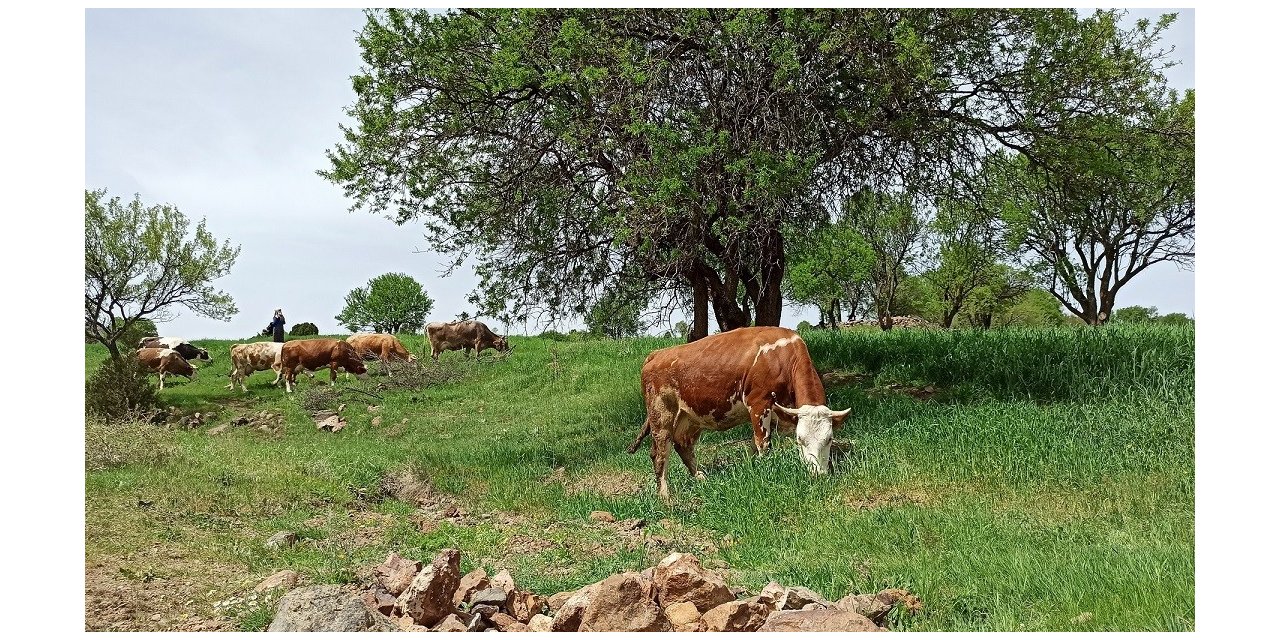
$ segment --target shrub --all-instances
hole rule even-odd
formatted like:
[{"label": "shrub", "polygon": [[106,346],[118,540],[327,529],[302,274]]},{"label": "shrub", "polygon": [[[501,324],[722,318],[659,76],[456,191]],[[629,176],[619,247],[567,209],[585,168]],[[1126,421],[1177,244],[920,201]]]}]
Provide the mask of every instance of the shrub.
[{"label": "shrub", "polygon": [[289,330],[289,334],[295,336],[304,336],[319,335],[318,327],[314,324],[309,322],[304,322],[302,323],[296,324]]},{"label": "shrub", "polygon": [[133,413],[147,410],[155,407],[156,391],[149,380],[150,372],[130,351],[117,360],[107,359],[86,383],[85,402],[86,414],[101,419],[121,419]]},{"label": "shrub", "polygon": [[813,326],[810,322],[802,320],[797,324],[796,329],[798,331],[808,331],[813,329]]},{"label": "shrub", "polygon": [[553,330],[548,330],[541,333],[536,337],[540,338],[560,342],[566,341],[568,337],[566,334]]},{"label": "shrub", "polygon": [[87,471],[95,471],[135,463],[156,464],[172,456],[176,450],[173,431],[166,425],[152,423],[142,419],[136,413],[119,420],[109,421],[96,417],[90,417],[86,420],[85,441],[85,463]]}]

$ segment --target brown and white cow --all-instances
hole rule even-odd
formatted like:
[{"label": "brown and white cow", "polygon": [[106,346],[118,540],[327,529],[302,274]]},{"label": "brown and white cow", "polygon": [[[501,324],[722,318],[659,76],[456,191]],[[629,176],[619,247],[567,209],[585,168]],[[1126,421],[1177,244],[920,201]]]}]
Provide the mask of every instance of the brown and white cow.
[{"label": "brown and white cow", "polygon": [[470,351],[474,349],[478,358],[481,351],[492,348],[500,352],[510,352],[510,347],[505,336],[499,336],[493,332],[483,323],[472,320],[466,320],[448,323],[434,322],[425,325],[424,330],[431,344],[431,359],[438,361],[440,352],[464,349],[464,355],[469,357]]},{"label": "brown and white cow", "polygon": [[277,385],[283,376],[280,367],[281,349],[284,343],[268,342],[245,343],[231,345],[230,352],[232,367],[230,374],[230,384],[226,387],[232,390],[237,383],[243,391],[247,391],[245,381],[248,376],[257,371],[275,370],[277,376],[271,385]]},{"label": "brown and white cow", "polygon": [[312,371],[329,367],[331,385],[336,384],[337,368],[343,368],[361,378],[367,378],[366,367],[353,346],[346,342],[328,338],[286,341],[282,346],[280,366],[283,373],[287,392],[291,393],[296,380],[296,373],[301,370]]},{"label": "brown and white cow", "polygon": [[166,348],[175,350],[187,360],[211,361],[208,351],[194,345],[179,337],[160,337],[151,336],[140,339],[138,348]]},{"label": "brown and white cow", "polygon": [[646,423],[628,451],[634,454],[646,435],[652,436],[652,458],[660,497],[669,497],[665,472],[669,444],[673,444],[692,477],[703,478],[696,466],[693,448],[703,431],[723,431],[749,421],[753,427],[755,447],[759,455],[768,449],[774,423],[793,429],[803,458],[812,471],[823,475],[830,469],[830,447],[836,430],[851,410],[833,411],[826,406],[824,386],[813,365],[803,339],[792,330],[776,327],[746,327],[702,338],[694,342],[662,349],[649,354],[642,368],[641,381],[647,412]]},{"label": "brown and white cow", "polygon": [[395,335],[382,333],[358,333],[346,338],[346,342],[352,345],[363,360],[382,360],[382,370],[390,375],[389,362],[417,362],[417,357],[406,349]]},{"label": "brown and white cow", "polygon": [[166,375],[176,375],[185,377],[192,381],[197,374],[197,370],[179,353],[175,350],[166,348],[142,348],[137,351],[137,357],[145,366],[159,374],[159,389],[163,390]]}]

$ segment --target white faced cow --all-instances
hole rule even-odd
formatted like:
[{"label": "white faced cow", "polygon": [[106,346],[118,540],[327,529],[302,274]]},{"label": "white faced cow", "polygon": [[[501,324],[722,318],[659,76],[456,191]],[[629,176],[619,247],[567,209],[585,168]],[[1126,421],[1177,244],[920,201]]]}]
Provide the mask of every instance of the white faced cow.
[{"label": "white faced cow", "polygon": [[760,455],[768,448],[774,424],[793,428],[802,458],[814,473],[825,474],[830,470],[830,449],[834,433],[851,410],[833,411],[827,407],[822,382],[799,335],[788,329],[776,327],[746,327],[652,352],[642,366],[641,381],[647,412],[646,423],[628,451],[634,453],[646,435],[652,435],[652,456],[660,497],[670,497],[665,474],[669,443],[675,448],[692,476],[703,477],[695,463],[694,446],[703,432],[727,430],[748,421],[752,424],[756,450]]},{"label": "white faced cow", "polygon": [[198,360],[207,362],[211,360],[208,351],[192,344],[179,337],[159,337],[152,336],[142,338],[138,343],[138,348],[164,348],[171,349],[179,353],[186,360]]}]

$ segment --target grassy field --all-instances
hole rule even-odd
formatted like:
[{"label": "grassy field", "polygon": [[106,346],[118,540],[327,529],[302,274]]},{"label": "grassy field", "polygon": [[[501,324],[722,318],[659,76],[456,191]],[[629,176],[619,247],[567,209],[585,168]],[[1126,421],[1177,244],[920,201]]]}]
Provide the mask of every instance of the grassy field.
[{"label": "grassy field", "polygon": [[[260,629],[269,619],[269,606],[216,606],[277,569],[293,568],[315,582],[347,582],[391,551],[426,560],[442,547],[461,548],[464,567],[510,568],[518,583],[545,594],[572,588],[621,570],[647,567],[673,549],[693,552],[754,593],[770,579],[811,587],[829,598],[888,587],[907,587],[926,603],[922,614],[895,619],[894,628],[905,630],[1190,630],[1194,628],[1194,332],[1190,328],[1120,326],[1101,329],[804,333],[819,372],[838,374],[827,389],[829,406],[854,410],[836,439],[834,475],[811,478],[785,439],[765,459],[752,459],[748,427],[702,439],[697,456],[708,477],[696,483],[677,462],[669,468],[674,501],[656,500],[647,446],[634,456],[624,453],[644,418],[637,373],[647,353],[672,342],[654,339],[570,343],[514,336],[511,357],[464,362],[460,353],[446,353],[442,367],[456,379],[420,390],[378,390],[380,380],[338,382],[382,396],[343,392],[349,426],[338,434],[317,431],[304,404],[320,402],[309,379],[289,398],[263,373],[254,374],[247,394],[225,390],[229,341],[200,341],[215,357],[192,384],[182,380],[161,392],[162,402],[188,412],[215,412],[215,420],[196,430],[166,428],[128,441],[146,443],[144,461],[86,472],[87,628],[182,628],[195,618],[217,628]],[[280,437],[240,428],[212,437],[206,428],[265,410],[284,412],[286,429]],[[414,478],[436,492],[422,506],[384,495],[389,478]],[[593,509],[646,520],[645,538],[586,518]],[[267,551],[261,541],[282,528],[298,532],[301,542],[289,551]],[[88,370],[106,357],[104,348],[86,347]],[[412,351],[423,352],[422,336],[401,336]],[[177,601],[181,614],[157,601],[157,592]]]}]

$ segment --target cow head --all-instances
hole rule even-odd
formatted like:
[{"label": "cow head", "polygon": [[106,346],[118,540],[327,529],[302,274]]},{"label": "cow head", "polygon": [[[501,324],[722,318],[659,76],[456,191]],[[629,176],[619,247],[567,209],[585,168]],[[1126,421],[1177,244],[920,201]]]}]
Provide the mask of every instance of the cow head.
[{"label": "cow head", "polygon": [[357,377],[363,379],[368,378],[367,369],[362,358],[350,344],[345,342],[340,343],[343,354],[341,367],[347,372],[353,374]]},{"label": "cow head", "polygon": [[795,409],[775,404],[776,409],[796,420],[795,436],[801,449],[802,460],[809,466],[810,470],[818,474],[827,474],[830,470],[830,449],[835,431],[852,410],[834,411],[823,405],[803,405]]},{"label": "cow head", "polygon": [[197,348],[198,355],[196,359],[208,362],[212,360],[207,350],[202,348]]},{"label": "cow head", "polygon": [[496,350],[503,353],[507,353],[512,351],[506,336],[499,336],[494,339],[493,345]]}]

